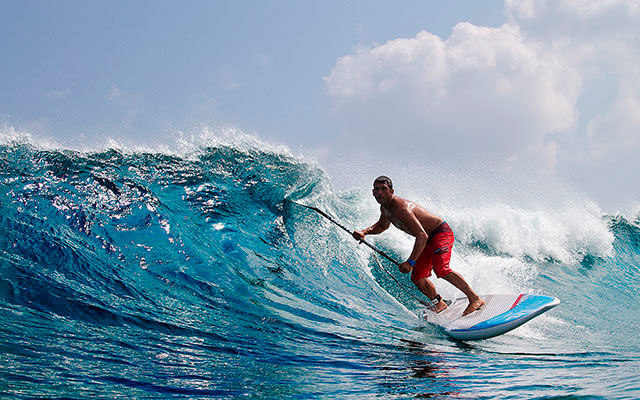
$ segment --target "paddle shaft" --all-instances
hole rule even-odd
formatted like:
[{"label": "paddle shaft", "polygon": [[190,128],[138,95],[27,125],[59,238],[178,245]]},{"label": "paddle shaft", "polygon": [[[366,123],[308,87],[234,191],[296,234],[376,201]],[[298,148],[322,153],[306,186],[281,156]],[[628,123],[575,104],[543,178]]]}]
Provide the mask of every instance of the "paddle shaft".
[{"label": "paddle shaft", "polygon": [[[332,218],[332,217],[321,210],[315,207],[305,205],[294,201],[290,201],[298,205],[312,210],[318,213],[351,235],[353,235],[353,231],[351,231],[340,223]],[[380,255],[384,257],[395,265],[400,266],[400,263],[395,260],[391,257],[368,242],[364,239],[361,239],[360,242],[363,243]]]}]

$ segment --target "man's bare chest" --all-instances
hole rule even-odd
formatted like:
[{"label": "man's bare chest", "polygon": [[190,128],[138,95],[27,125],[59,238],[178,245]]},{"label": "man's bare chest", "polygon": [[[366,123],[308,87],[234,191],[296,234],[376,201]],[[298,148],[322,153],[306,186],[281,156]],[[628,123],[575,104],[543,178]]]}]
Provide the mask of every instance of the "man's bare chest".
[{"label": "man's bare chest", "polygon": [[407,233],[411,234],[406,225],[402,220],[403,219],[399,218],[395,215],[396,213],[392,210],[383,209],[383,211],[393,226]]}]

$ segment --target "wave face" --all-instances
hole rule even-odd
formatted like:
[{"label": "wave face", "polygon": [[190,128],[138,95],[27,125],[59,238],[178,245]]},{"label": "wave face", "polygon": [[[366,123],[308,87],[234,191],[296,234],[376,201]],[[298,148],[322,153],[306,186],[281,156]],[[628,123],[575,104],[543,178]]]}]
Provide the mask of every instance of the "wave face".
[{"label": "wave face", "polygon": [[[520,291],[558,296],[562,305],[505,336],[470,344],[455,343],[414,316],[418,306],[408,279],[323,218],[287,200],[295,200],[321,208],[351,228],[369,226],[377,217],[375,204],[367,189],[336,194],[323,171],[311,163],[260,143],[229,142],[203,146],[186,154],[116,150],[81,152],[45,148],[25,142],[0,145],[0,347],[0,394],[6,398],[402,398],[422,396],[468,398],[571,396],[640,397],[637,308],[640,285],[640,217],[606,216],[589,203],[548,211],[523,210],[500,205],[479,209],[461,209],[423,199],[424,205],[447,217],[458,238],[452,264],[481,293],[503,293]],[[376,237],[375,244],[398,259],[405,258],[412,241],[395,230]],[[440,279],[435,284],[445,297],[460,295]]]}]

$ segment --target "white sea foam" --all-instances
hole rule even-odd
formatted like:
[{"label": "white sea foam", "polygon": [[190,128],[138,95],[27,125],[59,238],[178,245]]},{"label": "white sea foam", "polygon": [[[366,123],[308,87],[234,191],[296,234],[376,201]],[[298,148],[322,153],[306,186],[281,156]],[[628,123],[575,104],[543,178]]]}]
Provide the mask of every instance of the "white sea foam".
[{"label": "white sea foam", "polygon": [[198,150],[204,147],[210,147],[229,146],[241,151],[258,151],[284,155],[285,156],[294,157],[289,148],[284,145],[270,143],[253,135],[247,133],[238,128],[232,127],[228,127],[216,129],[205,126],[193,131],[176,131],[173,135],[177,150],[183,153],[190,153]]},{"label": "white sea foam", "polygon": [[128,138],[120,138],[117,134],[103,135],[101,141],[96,143],[95,138],[91,144],[87,141],[77,140],[71,143],[64,144],[47,137],[16,128],[5,121],[0,126],[0,144],[11,145],[19,144],[30,145],[48,150],[68,150],[86,153],[116,150],[125,154],[146,153],[153,153],[182,156],[189,156],[197,153],[204,148],[211,147],[230,147],[243,152],[258,152],[284,156],[300,162],[306,162],[302,157],[294,155],[286,145],[271,143],[264,139],[247,133],[236,127],[228,127],[214,128],[206,126],[199,127],[189,131],[178,130],[164,133],[165,143],[159,144],[140,143]]},{"label": "white sea foam", "polygon": [[562,263],[573,264],[581,261],[585,255],[604,256],[612,256],[614,235],[609,230],[608,223],[601,209],[590,201],[549,210],[520,209],[502,203],[480,208],[464,208],[442,207],[442,213],[453,228],[458,241],[466,245],[486,246],[490,252],[512,256],[520,259],[529,258],[538,261],[551,259]]},{"label": "white sea foam", "polygon": [[51,149],[62,148],[60,144],[56,143],[53,139],[34,135],[27,131],[19,129],[17,129],[5,122],[0,125],[0,145],[32,145],[47,150]]},{"label": "white sea foam", "polygon": [[622,217],[630,223],[636,225],[636,226],[640,226],[640,202],[638,202],[627,210],[624,211],[619,213]]}]

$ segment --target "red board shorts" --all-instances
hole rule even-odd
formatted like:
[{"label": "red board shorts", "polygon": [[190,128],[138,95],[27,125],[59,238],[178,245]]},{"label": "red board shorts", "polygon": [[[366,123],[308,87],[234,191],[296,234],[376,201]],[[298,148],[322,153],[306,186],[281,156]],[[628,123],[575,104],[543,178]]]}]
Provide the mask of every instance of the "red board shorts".
[{"label": "red board shorts", "polygon": [[415,265],[412,270],[411,276],[411,280],[415,282],[423,278],[431,276],[432,268],[435,272],[437,277],[441,278],[447,275],[452,271],[449,267],[451,255],[451,250],[454,243],[454,235],[449,225],[444,222],[433,230],[430,235],[423,251],[418,258]]}]

